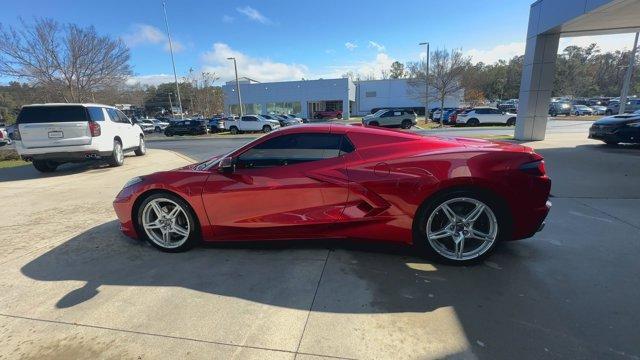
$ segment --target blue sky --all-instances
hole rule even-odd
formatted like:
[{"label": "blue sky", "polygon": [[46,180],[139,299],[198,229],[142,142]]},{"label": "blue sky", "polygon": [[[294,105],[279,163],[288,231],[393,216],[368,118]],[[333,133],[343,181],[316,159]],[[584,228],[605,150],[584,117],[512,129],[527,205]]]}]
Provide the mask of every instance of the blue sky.
[{"label": "blue sky", "polygon": [[[302,0],[264,1],[246,0],[240,1],[168,0],[169,17],[179,75],[186,75],[190,67],[198,74],[204,71],[214,72],[224,80],[229,80],[233,73],[232,65],[225,57],[232,56],[238,58],[239,74],[263,81],[268,81],[338,77],[348,71],[379,76],[380,71],[396,59],[403,62],[419,59],[424,50],[416,44],[422,41],[430,41],[433,48],[460,48],[476,61],[492,62],[500,58],[507,58],[523,52],[530,0],[461,0],[435,1],[429,0],[369,1],[340,0],[306,1]],[[0,18],[2,25],[19,25],[18,16],[28,21],[36,17],[49,17],[59,21],[95,26],[98,32],[122,38],[130,47],[135,77],[132,81],[155,83],[170,79],[171,65],[167,48],[161,0],[69,1],[22,0],[4,3]],[[562,47],[572,43],[583,44],[595,41],[607,50],[632,44],[630,35],[592,39],[563,40]]]}]

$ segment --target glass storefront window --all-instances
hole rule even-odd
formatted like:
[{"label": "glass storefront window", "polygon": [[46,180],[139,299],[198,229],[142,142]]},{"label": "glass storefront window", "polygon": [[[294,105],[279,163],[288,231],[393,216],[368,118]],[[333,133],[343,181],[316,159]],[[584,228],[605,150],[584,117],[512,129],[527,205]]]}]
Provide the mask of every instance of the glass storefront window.
[{"label": "glass storefront window", "polygon": [[[262,104],[245,104],[243,103],[244,114],[247,115],[257,115],[262,114]],[[232,105],[229,105],[229,110],[230,114],[239,115],[240,113],[239,108],[240,107],[236,104]]]},{"label": "glass storefront window", "polygon": [[267,114],[292,114],[299,115],[301,112],[301,102],[274,102],[272,103],[267,103]]}]

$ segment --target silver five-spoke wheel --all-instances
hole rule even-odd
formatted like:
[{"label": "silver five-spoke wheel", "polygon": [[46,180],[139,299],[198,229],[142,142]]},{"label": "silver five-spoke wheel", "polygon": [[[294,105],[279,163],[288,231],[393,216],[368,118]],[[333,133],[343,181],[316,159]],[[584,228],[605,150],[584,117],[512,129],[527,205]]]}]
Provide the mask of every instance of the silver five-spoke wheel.
[{"label": "silver five-spoke wheel", "polygon": [[478,258],[491,249],[498,237],[498,221],[493,211],[488,205],[477,199],[466,197],[456,197],[443,202],[430,213],[426,225],[426,237],[433,250],[445,258],[456,261],[472,260]]},{"label": "silver five-spoke wheel", "polygon": [[166,249],[174,249],[183,245],[189,238],[193,224],[190,223],[189,217],[183,207],[176,202],[167,198],[159,197],[148,202],[143,209],[141,223],[142,227],[150,240],[160,247]]}]

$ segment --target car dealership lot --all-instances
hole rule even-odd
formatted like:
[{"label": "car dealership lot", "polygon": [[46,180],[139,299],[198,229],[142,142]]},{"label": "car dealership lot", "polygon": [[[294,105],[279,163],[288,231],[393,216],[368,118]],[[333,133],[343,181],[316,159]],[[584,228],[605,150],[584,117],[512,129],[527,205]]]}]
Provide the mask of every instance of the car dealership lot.
[{"label": "car dealership lot", "polygon": [[531,144],[547,157],[554,204],[546,229],[529,240],[505,244],[484,264],[472,267],[449,267],[414,257],[405,249],[380,245],[306,241],[271,244],[210,245],[179,254],[165,254],[120,234],[110,202],[129,177],[188,164],[188,160],[160,146],[198,159],[227,152],[250,138],[150,142],[148,156],[127,158],[124,167],[108,168],[73,165],[45,177],[28,166],[0,171],[0,195],[14,204],[7,208],[0,238],[5,246],[0,254],[0,355],[7,357],[40,357],[215,358],[313,358],[317,356],[348,358],[591,358],[633,359],[640,356],[638,336],[640,285],[640,224],[637,215],[640,204],[639,170],[637,164],[640,154],[638,147],[608,148],[576,131],[552,132],[546,141]]}]

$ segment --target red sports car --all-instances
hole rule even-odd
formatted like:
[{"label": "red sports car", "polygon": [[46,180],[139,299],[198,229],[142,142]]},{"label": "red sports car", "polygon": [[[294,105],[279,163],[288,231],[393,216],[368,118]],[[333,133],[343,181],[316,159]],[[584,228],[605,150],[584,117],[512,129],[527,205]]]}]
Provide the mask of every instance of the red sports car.
[{"label": "red sports car", "polygon": [[123,232],[130,237],[145,239],[160,250],[174,252],[189,249],[200,241],[240,241],[292,239],[358,239],[404,243],[446,262],[461,264],[475,262],[489,255],[498,242],[528,238],[541,229],[549,209],[550,180],[545,172],[543,158],[528,147],[515,144],[463,138],[423,136],[413,133],[366,127],[335,125],[306,125],[289,127],[270,133],[226,155],[175,170],[156,173],[131,179],[117,196],[114,205]]}]

